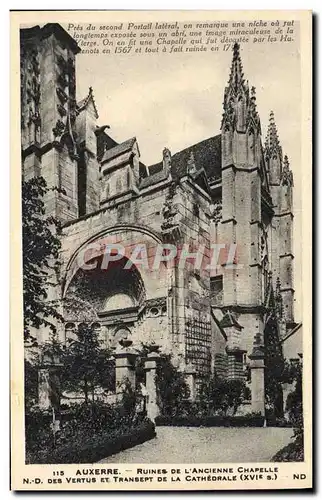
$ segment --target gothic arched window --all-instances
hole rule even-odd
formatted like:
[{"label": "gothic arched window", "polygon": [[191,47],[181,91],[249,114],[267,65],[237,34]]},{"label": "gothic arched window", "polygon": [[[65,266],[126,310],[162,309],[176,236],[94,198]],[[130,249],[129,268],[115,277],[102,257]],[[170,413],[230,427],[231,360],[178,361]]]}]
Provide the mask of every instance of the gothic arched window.
[{"label": "gothic arched window", "polygon": [[255,159],[255,136],[254,131],[251,127],[248,134],[249,158],[249,160],[254,163]]},{"label": "gothic arched window", "polygon": [[227,124],[224,129],[224,155],[227,157],[231,155],[232,153],[232,146],[231,133],[229,125]]},{"label": "gothic arched window", "polygon": [[122,181],[120,177],[117,177],[116,182],[116,192],[119,193],[122,191]]},{"label": "gothic arched window", "polygon": [[106,182],[105,189],[105,199],[108,199],[109,198],[110,188],[109,182]]},{"label": "gothic arched window", "polygon": [[281,174],[281,168],[278,156],[276,155],[278,154],[274,154],[272,157],[271,161],[271,165],[270,169],[274,182],[279,182]]}]

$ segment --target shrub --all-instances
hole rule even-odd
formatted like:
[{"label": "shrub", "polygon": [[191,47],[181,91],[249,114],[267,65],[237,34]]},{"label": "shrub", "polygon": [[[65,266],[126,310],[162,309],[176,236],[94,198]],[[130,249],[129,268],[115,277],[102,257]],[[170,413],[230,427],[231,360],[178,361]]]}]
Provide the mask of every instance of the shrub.
[{"label": "shrub", "polygon": [[[104,453],[108,454],[107,444],[111,438],[113,442],[112,449],[117,449],[117,442],[123,443],[122,446],[129,447],[127,443],[132,441],[132,437],[124,440],[123,435],[137,435],[134,430],[140,427],[142,423],[149,423],[142,413],[137,413],[135,405],[136,396],[134,392],[126,391],[121,402],[116,405],[111,405],[100,402],[92,402],[75,404],[60,413],[60,429],[54,436],[52,425],[52,413],[41,411],[37,408],[26,414],[26,455],[29,463],[46,463],[47,458],[55,463],[57,450],[73,449],[74,455],[85,453],[89,446],[85,446],[86,441],[96,442],[99,450],[102,442]],[[143,442],[151,436],[151,432],[146,439],[144,431],[134,438],[140,440],[142,435]]]},{"label": "shrub", "polygon": [[295,389],[288,396],[286,403],[286,410],[288,414],[290,424],[293,428],[294,432],[293,437],[293,441],[279,451],[272,459],[272,461],[284,462],[299,461],[304,461],[304,437],[303,416],[302,393],[302,367],[300,363],[290,365],[289,372],[289,382],[295,382]]},{"label": "shrub", "polygon": [[27,454],[28,463],[41,463],[45,464],[58,463],[92,463],[129,448],[135,446],[155,437],[155,426],[150,420],[144,420],[135,427],[129,428],[115,429],[111,432],[103,432],[89,436],[85,430],[69,441],[54,448],[40,449]]},{"label": "shrub", "polygon": [[224,379],[218,378],[215,374],[215,376],[207,380],[201,385],[199,393],[201,407],[204,414],[220,414],[226,416],[229,414],[235,415],[239,407],[242,403],[244,399],[245,387],[245,381],[234,379]]},{"label": "shrub", "polygon": [[41,410],[37,407],[35,407],[26,414],[25,419],[25,434],[26,450],[38,450],[44,447],[48,447],[52,446],[53,440],[54,438],[51,426],[52,420],[52,416],[51,412],[45,412]]},{"label": "shrub", "polygon": [[24,359],[24,384],[25,404],[26,412],[30,409],[35,405],[38,398],[38,370],[34,363],[27,359]]},{"label": "shrub", "polygon": [[297,437],[294,441],[290,443],[280,450],[277,453],[272,459],[273,462],[300,462],[304,461],[304,453],[303,440],[301,437]]},{"label": "shrub", "polygon": [[217,415],[199,416],[194,414],[187,416],[178,416],[174,417],[164,416],[158,416],[155,421],[156,425],[161,426],[176,426],[199,427],[262,427],[264,424],[264,416],[253,414],[241,416],[223,416]]}]

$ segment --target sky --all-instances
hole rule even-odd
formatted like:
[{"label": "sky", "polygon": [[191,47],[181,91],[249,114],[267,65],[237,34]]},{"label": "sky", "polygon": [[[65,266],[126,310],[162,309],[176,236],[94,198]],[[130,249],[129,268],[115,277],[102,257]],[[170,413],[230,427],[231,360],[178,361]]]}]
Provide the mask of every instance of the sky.
[{"label": "sky", "polygon": [[[98,125],[109,124],[109,133],[118,143],[136,135],[143,162],[148,165],[161,161],[163,147],[169,148],[172,154],[190,145],[219,133],[222,113],[223,92],[228,80],[232,56],[232,52],[220,52],[177,54],[89,55],[80,53],[77,57],[77,99],[87,96],[89,86],[92,86],[99,115]],[[301,241],[301,157],[301,109],[300,60],[299,41],[295,36],[295,41],[288,43],[245,44],[240,47],[245,79],[249,81],[249,86],[256,86],[257,108],[261,119],[263,142],[266,135],[270,110],[273,110],[283,152],[288,155],[294,176],[294,238],[296,299],[295,310],[298,316],[301,291],[300,245]]]}]

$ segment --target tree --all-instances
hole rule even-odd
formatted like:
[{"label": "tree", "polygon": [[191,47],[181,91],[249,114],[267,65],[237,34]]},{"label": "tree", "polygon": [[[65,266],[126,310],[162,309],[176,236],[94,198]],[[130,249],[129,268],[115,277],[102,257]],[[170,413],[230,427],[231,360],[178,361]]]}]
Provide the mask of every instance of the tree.
[{"label": "tree", "polygon": [[25,408],[27,412],[36,404],[38,397],[38,370],[33,360],[25,359],[24,362],[24,372],[25,376],[24,377],[25,399]]},{"label": "tree", "polygon": [[302,387],[302,365],[300,360],[298,363],[288,363],[285,369],[285,377],[288,383],[293,383],[294,387],[293,391],[289,393],[286,402],[286,410],[293,428],[294,433],[291,442],[277,453],[272,459],[272,461],[281,462],[293,462],[304,461],[304,433],[303,410]]},{"label": "tree", "polygon": [[294,390],[288,394],[286,402],[286,410],[288,414],[290,422],[292,423],[294,431],[294,438],[303,440],[304,429],[303,424],[303,406],[302,383],[302,365],[299,361],[298,363],[291,363],[288,368],[289,378],[288,382],[294,384]]},{"label": "tree", "polygon": [[268,413],[272,413],[276,417],[283,418],[283,395],[282,384],[285,378],[285,370],[286,362],[283,356],[282,348],[279,337],[277,327],[277,321],[274,313],[267,322],[264,332],[265,342],[265,396],[266,406]]},{"label": "tree", "polygon": [[184,412],[185,404],[189,398],[190,394],[190,391],[183,374],[172,364],[171,355],[162,354],[156,369],[156,383],[159,407],[162,415],[171,417],[175,416],[179,416]]},{"label": "tree", "polygon": [[58,302],[48,300],[48,287],[57,286],[56,276],[58,272],[60,243],[59,236],[60,224],[54,217],[46,215],[43,198],[49,191],[44,177],[38,176],[22,182],[22,234],[23,256],[23,295],[24,317],[24,341],[36,340],[31,336],[31,328],[49,327],[52,332],[56,331],[55,320],[61,321],[62,317],[58,310]]},{"label": "tree", "polygon": [[94,400],[96,388],[102,388],[110,390],[114,390],[115,386],[115,372],[114,363],[111,359],[111,351],[101,346],[98,336],[98,332],[91,326],[84,324],[77,329],[76,338],[67,340],[67,345],[62,358],[63,365],[61,378],[63,382],[62,389],[75,392],[82,391],[86,405],[89,400],[89,395]]}]

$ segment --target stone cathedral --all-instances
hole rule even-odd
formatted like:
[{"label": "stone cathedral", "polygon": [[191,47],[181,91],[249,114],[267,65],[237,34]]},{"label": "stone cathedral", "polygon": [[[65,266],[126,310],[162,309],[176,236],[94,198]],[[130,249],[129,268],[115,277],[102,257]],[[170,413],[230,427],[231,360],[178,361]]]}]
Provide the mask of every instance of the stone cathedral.
[{"label": "stone cathedral", "polygon": [[[25,179],[41,174],[50,186],[57,187],[46,197],[46,211],[60,220],[63,225],[59,286],[52,292],[53,298],[59,299],[65,320],[59,331],[61,340],[71,336],[80,323],[89,323],[99,330],[102,342],[114,347],[122,338],[131,338],[134,347],[143,344],[156,343],[163,352],[172,353],[174,361],[180,370],[195,374],[197,381],[214,372],[223,377],[242,379],[250,367],[252,409],[263,412],[265,391],[266,345],[273,342],[279,350],[287,349],[285,339],[290,339],[299,328],[293,317],[294,296],[292,238],[293,215],[292,208],[293,177],[287,156],[283,156],[273,112],[269,116],[266,139],[262,141],[261,121],[257,111],[255,90],[244,77],[239,45],[234,45],[230,70],[227,59],[228,82],[223,91],[223,113],[221,123],[214,124],[214,135],[181,151],[171,151],[165,146],[158,163],[148,166],[141,160],[139,146],[135,136],[117,144],[108,126],[100,123],[92,87],[82,100],[76,96],[75,59],[80,50],[74,39],[57,23],[21,30],[21,121],[23,174]],[[129,266],[129,252],[106,269],[101,265],[84,270],[81,257],[90,244],[96,248],[95,261],[102,262],[107,244],[121,244],[128,250],[144,243],[150,256],[155,253],[159,244],[180,245],[190,244],[192,249],[203,244],[207,252],[213,243],[236,244],[238,265],[226,269],[224,261],[215,271],[204,268],[197,269],[189,258],[184,268],[164,266],[163,271],[134,264]],[[45,340],[46,332],[37,332],[40,340]],[[303,352],[299,341],[294,351]]]}]

